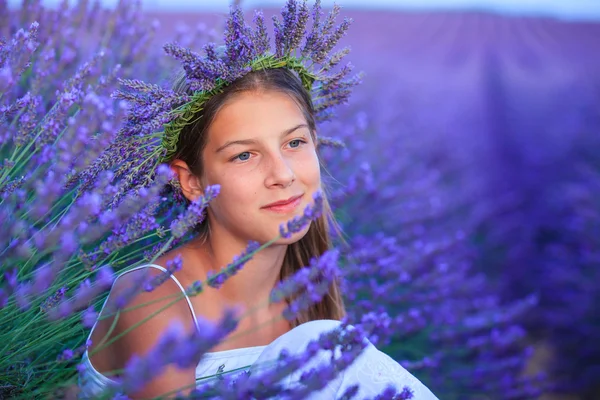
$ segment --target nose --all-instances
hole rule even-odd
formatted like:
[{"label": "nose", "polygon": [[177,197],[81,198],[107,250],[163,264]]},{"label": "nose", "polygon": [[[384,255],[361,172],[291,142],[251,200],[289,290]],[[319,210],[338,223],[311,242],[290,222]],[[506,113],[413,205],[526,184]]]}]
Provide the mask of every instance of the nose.
[{"label": "nose", "polygon": [[265,180],[265,186],[268,188],[278,188],[276,187],[287,188],[295,181],[296,177],[290,161],[280,154],[276,154],[271,157],[267,167],[267,172]]}]

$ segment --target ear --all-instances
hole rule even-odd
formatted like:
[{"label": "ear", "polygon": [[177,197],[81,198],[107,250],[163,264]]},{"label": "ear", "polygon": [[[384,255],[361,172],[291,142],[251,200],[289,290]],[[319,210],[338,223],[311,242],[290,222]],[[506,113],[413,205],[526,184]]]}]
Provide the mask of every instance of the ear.
[{"label": "ear", "polygon": [[190,201],[192,201],[203,195],[204,192],[199,178],[193,174],[186,162],[177,159],[171,162],[170,167],[172,171],[176,174],[184,196]]}]

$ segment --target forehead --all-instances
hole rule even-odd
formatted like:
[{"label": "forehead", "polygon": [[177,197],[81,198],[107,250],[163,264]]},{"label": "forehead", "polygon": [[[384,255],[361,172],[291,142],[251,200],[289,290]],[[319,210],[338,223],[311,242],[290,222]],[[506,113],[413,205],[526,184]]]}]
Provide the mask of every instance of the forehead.
[{"label": "forehead", "polygon": [[238,93],[228,100],[217,113],[208,131],[208,142],[217,145],[227,140],[274,135],[279,133],[293,126],[307,122],[301,107],[289,94],[276,91],[257,91]]}]

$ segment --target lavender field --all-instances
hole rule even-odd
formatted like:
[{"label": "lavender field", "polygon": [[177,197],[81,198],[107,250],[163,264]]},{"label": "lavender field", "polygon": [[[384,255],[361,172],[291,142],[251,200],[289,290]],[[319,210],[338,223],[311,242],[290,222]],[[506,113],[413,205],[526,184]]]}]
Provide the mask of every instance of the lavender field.
[{"label": "lavender field", "polygon": [[[561,21],[547,18],[511,17],[479,12],[407,12],[342,10],[355,21],[337,47],[351,46],[349,61],[365,75],[347,104],[336,109],[336,118],[317,126],[322,135],[345,143],[323,149],[330,202],[349,245],[339,244],[339,272],[350,323],[363,329],[369,339],[427,385],[441,399],[597,399],[600,394],[600,270],[600,23]],[[206,40],[220,41],[226,14],[148,13],[125,1],[113,11],[86,4],[53,12],[32,2],[12,11],[0,0],[0,221],[6,229],[0,235],[0,344],[0,398],[74,398],[81,357],[89,330],[117,271],[155,258],[162,250],[182,241],[172,224],[184,221],[185,210],[165,208],[162,169],[156,182],[141,191],[120,168],[135,165],[135,157],[124,153],[110,165],[102,156],[118,139],[127,106],[110,94],[119,88],[117,77],[168,85],[176,64],[161,47],[172,40],[200,53]],[[214,387],[216,399],[248,393],[261,398],[259,377],[233,389]],[[140,365],[133,365],[123,373],[125,383],[143,379]],[[144,362],[164,365],[174,361],[163,355]],[[276,15],[280,10],[264,10],[265,16]]]}]

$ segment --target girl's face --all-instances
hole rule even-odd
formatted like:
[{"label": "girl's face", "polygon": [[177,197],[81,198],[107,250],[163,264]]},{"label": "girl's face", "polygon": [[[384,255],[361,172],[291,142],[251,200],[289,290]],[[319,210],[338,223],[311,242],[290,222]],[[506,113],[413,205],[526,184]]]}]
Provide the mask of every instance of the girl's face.
[{"label": "girl's face", "polygon": [[[306,120],[299,106],[288,94],[274,91],[246,92],[236,95],[219,110],[208,131],[207,144],[203,152],[203,175],[201,180],[203,185],[220,184],[220,194],[210,203],[209,210],[211,229],[217,224],[243,241],[254,240],[263,243],[279,235],[279,225],[302,213],[305,207],[313,202],[312,195],[321,188],[320,168],[315,145]],[[300,239],[309,230],[307,228],[289,239],[280,239],[280,243],[290,243]],[[273,203],[295,199],[291,204],[275,207],[268,207]]]}]

